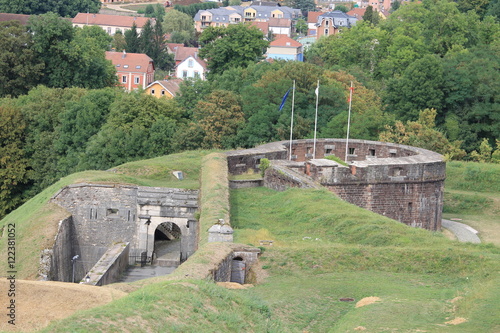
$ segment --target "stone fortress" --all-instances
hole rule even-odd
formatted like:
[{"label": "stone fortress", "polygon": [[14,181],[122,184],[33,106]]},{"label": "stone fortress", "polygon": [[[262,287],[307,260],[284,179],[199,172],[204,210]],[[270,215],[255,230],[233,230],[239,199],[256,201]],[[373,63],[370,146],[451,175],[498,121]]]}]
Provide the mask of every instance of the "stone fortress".
[{"label": "stone fortress", "polygon": [[290,143],[286,141],[270,143],[251,149],[228,152],[228,167],[231,174],[242,174],[251,169],[258,173],[261,159],[266,158],[271,161],[271,168],[265,171],[264,186],[280,190],[290,187],[313,187],[322,186],[337,194],[343,200],[414,227],[424,228],[432,231],[440,230],[441,224],[446,166],[442,155],[425,149],[389,143],[361,140],[349,140],[347,154],[348,166],[323,158],[333,154],[345,162],[346,158],[346,139],[318,139],[315,144],[316,159],[314,155],[314,140],[293,140],[290,154]]},{"label": "stone fortress", "polygon": [[[51,200],[68,211],[68,217],[60,222],[57,236],[53,248],[46,250],[42,257],[41,275],[50,280],[67,281],[87,279],[87,283],[99,285],[115,282],[128,265],[137,263],[176,267],[190,257],[198,248],[200,233],[198,219],[199,191],[193,190],[110,184],[74,184],[61,189]],[[441,228],[445,171],[445,163],[441,155],[424,149],[395,144],[361,140],[349,140],[346,164],[323,158],[332,154],[344,161],[346,156],[346,139],[320,139],[315,142],[311,140],[292,140],[291,151],[289,142],[276,142],[249,149],[226,152],[228,173],[236,175],[251,171],[260,172],[259,167],[262,159],[267,158],[271,162],[263,180],[245,181],[230,181],[230,187],[264,186],[279,190],[291,187],[324,187],[337,194],[341,199],[411,226],[435,231]],[[235,250],[222,260],[211,274],[215,281],[238,281],[243,283],[250,267],[257,259],[259,249],[235,244]],[[229,221],[214,221],[214,225],[208,231],[208,242],[232,242],[232,231]],[[175,257],[164,257],[160,247],[163,241],[172,247],[165,252],[173,253]],[[78,265],[69,265],[74,259],[78,253]]]}]

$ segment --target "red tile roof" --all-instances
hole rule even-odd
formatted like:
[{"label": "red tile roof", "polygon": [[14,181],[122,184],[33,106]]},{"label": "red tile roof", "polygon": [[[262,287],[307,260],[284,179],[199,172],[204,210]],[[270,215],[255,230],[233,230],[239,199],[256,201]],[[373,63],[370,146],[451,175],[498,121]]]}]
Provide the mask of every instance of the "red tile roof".
[{"label": "red tile roof", "polygon": [[4,13],[0,13],[0,22],[3,21],[18,21],[22,24],[20,25],[26,25],[30,17],[30,15],[18,14]]},{"label": "red tile roof", "polygon": [[167,46],[169,50],[169,52],[175,54],[177,48],[180,47],[184,47],[184,44],[176,43],[166,43]]},{"label": "red tile roof", "polygon": [[251,24],[252,26],[256,26],[258,29],[262,31],[266,37],[269,31],[269,23],[267,22],[260,22],[252,21]]},{"label": "red tile roof", "polygon": [[181,62],[190,56],[192,56],[196,58],[198,57],[197,55],[199,51],[199,49],[195,47],[187,47],[181,46],[177,48],[175,52],[175,61],[177,62]]},{"label": "red tile roof", "polygon": [[122,71],[143,73],[147,73],[149,63],[153,61],[150,57],[145,54],[139,53],[113,52],[106,51],[106,59],[111,60],[117,71]]},{"label": "red tile roof", "polygon": [[278,18],[269,18],[268,22],[270,27],[291,27],[291,21],[290,19]]},{"label": "red tile roof", "polygon": [[358,20],[362,20],[363,15],[365,14],[366,8],[355,8],[345,14],[356,17]]},{"label": "red tile roof", "polygon": [[308,18],[307,23],[316,23],[319,16],[325,13],[321,12],[308,12]]},{"label": "red tile roof", "polygon": [[98,25],[103,26],[101,25],[114,26],[129,27],[131,28],[134,22],[138,28],[142,28],[147,22],[151,18],[116,15],[114,15],[78,13],[72,20],[72,24],[79,24]]},{"label": "red tile roof", "polygon": [[302,46],[302,44],[286,36],[281,36],[283,37],[280,37],[270,43],[270,46],[285,47],[298,47]]}]

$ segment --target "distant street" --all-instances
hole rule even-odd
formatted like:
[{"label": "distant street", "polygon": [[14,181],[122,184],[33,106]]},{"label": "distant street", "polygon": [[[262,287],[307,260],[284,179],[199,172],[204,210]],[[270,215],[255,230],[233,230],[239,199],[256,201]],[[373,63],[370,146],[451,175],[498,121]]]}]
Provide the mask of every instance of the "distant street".
[{"label": "distant street", "polygon": [[447,229],[455,235],[460,242],[481,243],[480,239],[477,235],[477,231],[471,227],[465,224],[453,221],[442,219],[442,227]]}]

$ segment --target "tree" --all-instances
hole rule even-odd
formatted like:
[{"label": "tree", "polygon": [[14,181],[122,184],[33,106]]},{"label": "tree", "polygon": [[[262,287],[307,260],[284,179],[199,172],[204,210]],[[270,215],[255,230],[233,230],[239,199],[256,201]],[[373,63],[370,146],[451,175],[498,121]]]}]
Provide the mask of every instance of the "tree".
[{"label": "tree", "polygon": [[303,19],[299,19],[296,24],[295,26],[297,33],[302,34],[303,34],[307,33],[308,27],[306,21]]},{"label": "tree", "polygon": [[85,168],[105,169],[115,165],[130,161],[172,153],[174,148],[170,143],[177,127],[178,108],[175,101],[170,99],[160,99],[137,92],[120,94],[110,107],[110,111],[105,123],[99,132],[90,139],[85,150],[85,164],[80,167]]},{"label": "tree", "polygon": [[26,93],[39,82],[44,64],[36,57],[35,53],[32,49],[32,36],[18,21],[0,22],[0,25],[0,60],[0,83],[0,98],[9,95],[14,97]]},{"label": "tree", "polygon": [[116,52],[121,52],[127,48],[127,44],[124,36],[122,32],[121,31],[117,31],[113,36],[112,47]]},{"label": "tree", "polygon": [[163,31],[168,34],[172,34],[170,40],[175,43],[186,43],[193,39],[195,34],[195,30],[193,24],[193,19],[189,15],[176,10],[170,10],[165,14],[165,18],[163,22]]},{"label": "tree", "polygon": [[10,211],[17,207],[24,199],[23,194],[23,190],[30,180],[29,163],[24,151],[25,141],[24,137],[25,133],[26,124],[19,109],[8,105],[0,106],[0,142],[0,218]]},{"label": "tree", "polygon": [[76,32],[75,37],[80,39],[79,43],[87,39],[91,39],[94,45],[103,50],[108,51],[111,49],[111,44],[114,39],[101,28],[98,26],[93,25],[89,26],[85,26],[82,28],[78,28]]},{"label": "tree", "polygon": [[347,6],[343,5],[335,5],[335,10],[338,10],[342,12],[346,13],[350,10]]},{"label": "tree", "polygon": [[40,14],[44,14],[50,12],[55,13],[62,17],[74,17],[77,13],[82,12],[98,13],[101,6],[101,0],[46,0],[42,1],[20,0],[15,1],[5,0],[0,0],[0,12],[37,15]]},{"label": "tree", "polygon": [[401,4],[401,3],[402,2],[397,0],[393,2],[391,6],[390,12],[392,13],[400,8]]},{"label": "tree", "polygon": [[199,101],[193,117],[198,121],[199,125],[204,132],[204,139],[202,145],[205,148],[232,148],[235,136],[239,127],[244,121],[244,116],[241,106],[241,102],[238,96],[232,92],[221,90],[214,90],[205,100]]},{"label": "tree", "polygon": [[402,74],[401,77],[392,79],[388,82],[387,91],[385,98],[387,105],[387,109],[397,115],[399,119],[406,120],[417,120],[420,111],[429,108],[441,109],[443,97],[443,67],[439,57],[432,55],[427,55],[412,63]]},{"label": "tree", "polygon": [[108,36],[103,36],[104,32],[91,26],[84,29],[74,29],[70,21],[60,18],[55,14],[50,13],[30,18],[29,28],[33,35],[33,49],[35,53],[44,63],[43,76],[41,83],[49,87],[72,87],[101,88],[107,86],[114,85],[116,81],[115,69],[105,58],[104,45],[110,41]]},{"label": "tree", "polygon": [[303,16],[307,16],[307,13],[310,11],[315,11],[316,9],[316,5],[314,1],[315,0],[292,0],[292,7],[295,8],[300,9],[303,15]]},{"label": "tree", "polygon": [[139,36],[135,22],[134,21],[132,27],[130,30],[126,30],[125,33],[126,51],[130,53],[138,53],[141,51],[141,47],[140,43]]},{"label": "tree", "polygon": [[466,155],[465,151],[460,148],[461,141],[450,142],[443,133],[435,128],[435,118],[437,113],[435,109],[427,109],[420,112],[418,121],[408,121],[405,126],[402,121],[396,121],[394,127],[390,126],[386,126],[386,130],[380,134],[379,140],[385,142],[390,142],[424,148],[445,155],[447,160],[461,159]]},{"label": "tree", "polygon": [[234,24],[227,27],[209,27],[203,31],[200,37],[200,41],[203,45],[200,51],[200,57],[208,59],[208,66],[210,71],[210,75],[220,73],[231,67],[244,67],[261,60],[264,53],[269,43],[263,39],[264,37],[262,33],[257,27],[244,24]]},{"label": "tree", "polygon": [[174,60],[171,54],[166,51],[166,47],[162,25],[160,21],[156,21],[153,27],[151,20],[149,20],[144,27],[141,34],[139,38],[141,47],[141,52],[146,54],[153,59],[156,68],[163,70],[168,70],[174,67]]},{"label": "tree", "polygon": [[380,19],[380,17],[377,11],[375,11],[371,5],[369,6],[367,6],[365,13],[362,18],[364,19],[362,20],[370,23],[374,25],[376,25],[379,23]]}]

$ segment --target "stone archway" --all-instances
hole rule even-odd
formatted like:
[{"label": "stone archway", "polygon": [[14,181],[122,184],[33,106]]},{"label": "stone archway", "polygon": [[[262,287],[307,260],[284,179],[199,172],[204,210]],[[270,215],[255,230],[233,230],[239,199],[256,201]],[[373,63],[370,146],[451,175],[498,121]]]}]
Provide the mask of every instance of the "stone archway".
[{"label": "stone archway", "polygon": [[153,253],[154,260],[153,264],[156,265],[168,267],[176,267],[180,264],[181,258],[181,245],[182,233],[180,228],[176,223],[170,222],[163,222],[157,226],[154,232],[154,240]]},{"label": "stone archway", "polygon": [[245,283],[246,273],[246,264],[242,257],[239,256],[232,259],[231,272],[230,282],[234,282],[238,283],[243,284]]}]

